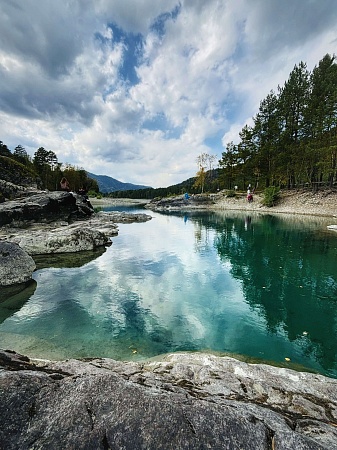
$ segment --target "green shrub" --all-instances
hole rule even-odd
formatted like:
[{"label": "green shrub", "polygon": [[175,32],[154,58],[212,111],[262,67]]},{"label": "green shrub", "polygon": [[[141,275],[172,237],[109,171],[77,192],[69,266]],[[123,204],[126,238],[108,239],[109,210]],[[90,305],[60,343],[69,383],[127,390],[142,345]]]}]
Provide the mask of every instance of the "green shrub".
[{"label": "green shrub", "polygon": [[278,187],[273,186],[266,188],[263,193],[263,200],[262,202],[264,206],[270,207],[275,206],[275,205],[280,198],[280,188]]},{"label": "green shrub", "polygon": [[232,198],[236,197],[236,193],[235,190],[229,190],[228,192],[227,190],[226,197],[231,198]]}]

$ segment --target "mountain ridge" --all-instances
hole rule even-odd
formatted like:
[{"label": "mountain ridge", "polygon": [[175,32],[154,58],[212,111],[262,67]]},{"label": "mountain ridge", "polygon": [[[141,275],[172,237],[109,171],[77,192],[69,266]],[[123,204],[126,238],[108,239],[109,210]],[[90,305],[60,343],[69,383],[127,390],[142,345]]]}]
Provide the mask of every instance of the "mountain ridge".
[{"label": "mountain ridge", "polygon": [[118,180],[112,177],[105,175],[97,175],[87,171],[88,176],[93,179],[97,181],[99,187],[99,191],[103,193],[108,193],[118,191],[136,190],[143,189],[147,189],[151,186],[139,185],[131,183],[125,183]]}]

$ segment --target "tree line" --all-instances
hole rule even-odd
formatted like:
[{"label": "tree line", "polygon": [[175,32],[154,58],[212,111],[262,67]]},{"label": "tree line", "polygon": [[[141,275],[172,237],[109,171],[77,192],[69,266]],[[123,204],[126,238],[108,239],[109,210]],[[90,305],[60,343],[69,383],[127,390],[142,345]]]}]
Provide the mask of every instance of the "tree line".
[{"label": "tree line", "polygon": [[[25,168],[27,173],[36,180],[39,188],[54,191],[60,189],[60,181],[63,176],[68,180],[72,191],[77,191],[83,187],[88,191],[99,192],[97,181],[89,177],[84,169],[75,167],[69,164],[64,164],[58,161],[57,155],[52,151],[47,150],[43,147],[38,148],[33,157],[29,156],[26,150],[23,146],[19,145],[12,151],[0,140],[0,156],[6,159],[2,160],[10,163],[10,160],[15,162],[18,168]],[[1,165],[6,165],[3,161]]]},{"label": "tree line", "polygon": [[309,186],[317,189],[319,185],[327,185],[331,187],[337,183],[337,71],[336,56],[327,54],[310,73],[305,63],[301,62],[295,66],[284,85],[277,88],[277,92],[271,91],[260,103],[258,112],[253,118],[253,126],[244,126],[240,133],[240,142],[236,145],[232,142],[228,143],[220,161],[220,186],[230,189],[237,185],[244,190],[249,182],[257,188],[275,186],[286,188]]}]

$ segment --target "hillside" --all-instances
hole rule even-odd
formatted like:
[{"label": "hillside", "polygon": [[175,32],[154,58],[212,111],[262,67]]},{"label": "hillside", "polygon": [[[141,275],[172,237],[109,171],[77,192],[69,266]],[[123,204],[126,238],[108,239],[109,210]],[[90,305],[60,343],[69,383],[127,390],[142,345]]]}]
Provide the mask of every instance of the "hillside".
[{"label": "hillside", "polygon": [[102,175],[98,175],[88,172],[87,171],[88,176],[93,179],[97,181],[99,188],[100,192],[104,193],[108,193],[118,191],[136,190],[149,188],[149,186],[138,185],[130,183],[125,183],[113,178],[109,176]]},{"label": "hillside", "polygon": [[35,186],[35,187],[41,183],[41,181],[38,177],[37,174],[28,169],[27,167],[13,159],[5,156],[0,156],[0,180],[22,186]]}]

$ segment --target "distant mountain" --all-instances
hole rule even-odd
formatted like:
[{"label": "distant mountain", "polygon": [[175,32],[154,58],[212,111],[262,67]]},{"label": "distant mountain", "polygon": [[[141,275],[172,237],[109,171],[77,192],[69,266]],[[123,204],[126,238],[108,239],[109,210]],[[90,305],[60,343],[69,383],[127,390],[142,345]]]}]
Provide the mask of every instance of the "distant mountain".
[{"label": "distant mountain", "polygon": [[88,176],[93,179],[97,181],[99,188],[100,192],[104,193],[108,193],[118,191],[136,190],[149,188],[151,186],[137,185],[130,183],[125,183],[111,177],[103,175],[96,175],[87,171]]}]

